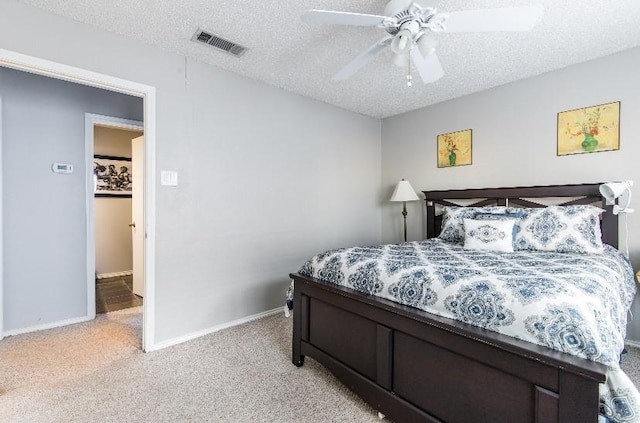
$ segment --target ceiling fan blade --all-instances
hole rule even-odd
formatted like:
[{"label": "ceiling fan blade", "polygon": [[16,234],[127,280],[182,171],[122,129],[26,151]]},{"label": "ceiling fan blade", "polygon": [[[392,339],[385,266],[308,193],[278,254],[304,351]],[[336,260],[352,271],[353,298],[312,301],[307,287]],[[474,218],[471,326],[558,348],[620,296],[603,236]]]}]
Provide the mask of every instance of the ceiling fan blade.
[{"label": "ceiling fan blade", "polygon": [[381,40],[356,57],[337,73],[333,77],[334,80],[344,80],[350,77],[367,64],[389,45],[393,37],[389,37]]},{"label": "ceiling fan blade", "polygon": [[434,82],[444,76],[444,71],[438,58],[435,52],[432,53],[425,57],[423,56],[418,47],[414,47],[411,51],[413,62],[418,70],[421,78],[425,84]]},{"label": "ceiling fan blade", "polygon": [[530,30],[539,22],[543,15],[544,9],[542,5],[530,6],[479,10],[454,12],[446,13],[448,16],[444,23],[444,32],[480,32],[503,31],[525,31]]},{"label": "ceiling fan blade", "polygon": [[386,16],[365,14],[347,12],[320,10],[314,10],[305,11],[301,17],[304,22],[310,23],[323,24],[351,25],[360,26],[375,26],[382,23]]}]

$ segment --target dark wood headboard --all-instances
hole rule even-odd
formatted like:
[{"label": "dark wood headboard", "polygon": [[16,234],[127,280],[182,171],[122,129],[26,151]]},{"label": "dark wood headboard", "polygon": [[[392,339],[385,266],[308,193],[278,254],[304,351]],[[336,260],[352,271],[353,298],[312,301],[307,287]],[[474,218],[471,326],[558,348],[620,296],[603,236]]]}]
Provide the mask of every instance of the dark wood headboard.
[{"label": "dark wood headboard", "polygon": [[470,207],[477,207],[497,205],[502,206],[516,205],[526,207],[546,207],[546,205],[529,200],[536,198],[561,198],[565,197],[573,199],[558,205],[577,205],[598,203],[600,207],[606,210],[602,215],[601,226],[603,242],[617,248],[618,244],[618,216],[613,214],[613,205],[607,205],[605,200],[598,191],[601,184],[582,184],[578,185],[563,185],[499,188],[455,190],[429,191],[423,191],[425,196],[427,211],[427,238],[432,238],[438,236],[441,228],[442,216],[436,214],[436,204],[443,206],[460,206],[447,200],[471,200],[476,199],[481,200],[465,206]]}]

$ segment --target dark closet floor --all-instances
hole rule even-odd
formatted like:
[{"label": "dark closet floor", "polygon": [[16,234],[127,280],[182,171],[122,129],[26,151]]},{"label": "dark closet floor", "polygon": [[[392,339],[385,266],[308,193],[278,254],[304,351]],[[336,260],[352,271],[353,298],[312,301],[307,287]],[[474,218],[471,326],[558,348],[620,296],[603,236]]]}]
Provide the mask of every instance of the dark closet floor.
[{"label": "dark closet floor", "polygon": [[100,279],[96,281],[96,313],[103,313],[139,306],[141,306],[143,302],[142,298],[134,294],[132,290],[132,276],[119,277]]}]

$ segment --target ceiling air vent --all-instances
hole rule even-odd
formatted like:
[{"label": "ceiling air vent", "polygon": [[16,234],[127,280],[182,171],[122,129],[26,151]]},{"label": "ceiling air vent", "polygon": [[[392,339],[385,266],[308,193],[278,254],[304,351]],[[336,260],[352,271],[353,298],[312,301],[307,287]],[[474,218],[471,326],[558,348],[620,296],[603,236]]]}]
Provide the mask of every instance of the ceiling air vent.
[{"label": "ceiling air vent", "polygon": [[247,48],[223,38],[219,36],[209,32],[198,29],[192,38],[192,41],[203,43],[228,53],[236,57],[241,57],[247,50]]}]

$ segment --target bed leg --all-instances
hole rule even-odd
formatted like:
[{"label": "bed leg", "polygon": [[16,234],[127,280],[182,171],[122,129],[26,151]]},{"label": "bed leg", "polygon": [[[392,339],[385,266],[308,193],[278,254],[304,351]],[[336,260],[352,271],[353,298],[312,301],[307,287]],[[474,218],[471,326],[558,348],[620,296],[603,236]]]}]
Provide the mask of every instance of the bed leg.
[{"label": "bed leg", "polygon": [[294,328],[292,340],[292,362],[295,366],[300,367],[304,364],[304,360],[305,356],[301,352],[301,338],[300,334],[298,325],[296,325],[296,317],[294,313]]},{"label": "bed leg", "polygon": [[[294,319],[294,330],[292,340],[292,362],[295,366],[300,367],[304,364],[304,360],[305,356],[301,352],[301,337],[299,332],[299,328],[296,328],[295,321]],[[294,317],[295,320],[295,314]]]},{"label": "bed leg", "polygon": [[304,364],[304,360],[305,356],[301,353],[301,344],[303,340],[307,342],[309,338],[308,333],[309,299],[309,297],[300,293],[301,289],[296,286],[294,293],[293,326],[292,349],[292,361],[295,366],[300,367]]},{"label": "bed leg", "polygon": [[386,417],[383,413],[379,412],[376,414],[378,414],[378,418],[381,419],[381,420],[386,418]]},{"label": "bed leg", "polygon": [[304,355],[299,354],[296,356],[295,352],[292,359],[293,364],[298,367],[299,367],[303,366],[305,357]]}]

